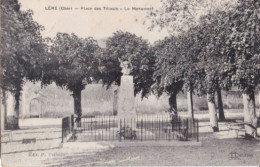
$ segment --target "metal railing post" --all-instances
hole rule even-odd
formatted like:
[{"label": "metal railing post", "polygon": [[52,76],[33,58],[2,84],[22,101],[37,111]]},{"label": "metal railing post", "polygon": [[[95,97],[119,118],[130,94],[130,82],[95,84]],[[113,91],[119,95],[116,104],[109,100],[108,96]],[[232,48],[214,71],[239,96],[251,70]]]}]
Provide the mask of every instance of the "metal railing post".
[{"label": "metal railing post", "polygon": [[121,117],[120,119],[120,123],[119,132],[118,136],[119,134],[119,140],[121,143],[121,127],[122,129],[121,121]]},{"label": "metal railing post", "polygon": [[63,135],[64,137],[63,130],[64,127],[63,122],[63,118],[62,120],[62,129],[61,127],[62,135],[62,144],[63,142]]},{"label": "metal railing post", "polygon": [[197,142],[199,142],[199,122],[197,118]]},{"label": "metal railing post", "polygon": [[143,124],[143,120],[141,118],[141,142],[142,140],[142,134]]},{"label": "metal railing post", "polygon": [[188,117],[186,120],[187,131],[186,136],[186,140],[188,140],[189,136],[189,128]]}]

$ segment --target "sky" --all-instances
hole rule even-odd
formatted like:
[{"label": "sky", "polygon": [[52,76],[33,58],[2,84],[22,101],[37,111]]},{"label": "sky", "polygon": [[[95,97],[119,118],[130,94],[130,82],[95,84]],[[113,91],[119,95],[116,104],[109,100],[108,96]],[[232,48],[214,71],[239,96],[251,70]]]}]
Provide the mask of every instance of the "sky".
[{"label": "sky", "polygon": [[[161,4],[160,0],[18,0],[21,4],[21,10],[26,10],[31,9],[34,13],[34,20],[45,27],[45,29],[42,33],[43,37],[54,37],[57,32],[68,33],[74,33],[80,37],[92,37],[98,41],[100,45],[105,45],[104,40],[112,36],[114,32],[121,30],[121,31],[133,33],[149,41],[151,44],[160,39],[162,39],[169,34],[166,29],[159,31],[156,29],[151,32],[148,28],[150,25],[150,20],[147,18],[149,11],[141,11],[125,10],[125,9],[134,7],[141,8],[153,8],[153,10],[159,9]],[[227,2],[230,3],[231,1],[235,2],[237,0],[204,0],[206,4],[211,3],[214,8],[219,8],[217,6]],[[121,10],[104,10],[104,7],[114,8],[123,9]],[[74,9],[72,10],[59,10],[62,7]],[[83,8],[92,8],[92,10],[80,10]],[[50,8],[55,8],[55,6],[58,10],[50,10]],[[103,10],[94,10],[94,8],[100,8]],[[187,2],[197,0],[183,0]],[[79,10],[75,10],[76,7]]]},{"label": "sky", "polygon": [[[160,32],[157,30],[152,31],[148,30],[150,24],[147,18],[147,11],[140,11],[124,10],[128,8],[137,7],[148,8],[153,7],[154,10],[159,7],[161,1],[157,0],[76,0],[78,1],[72,0],[18,0],[21,4],[21,10],[26,10],[31,9],[34,13],[33,19],[46,28],[42,33],[43,37],[54,37],[57,32],[74,33],[81,37],[92,37],[97,40],[103,40],[113,35],[113,33],[119,30],[126,31],[130,32],[142,37],[152,43],[157,40],[164,38],[167,34],[166,29]],[[56,8],[64,7],[73,8],[73,10],[46,10],[50,7],[58,7]],[[121,11],[109,10],[103,11],[103,7],[120,8],[124,9]],[[90,8],[94,9],[96,7],[102,8],[102,11],[94,10],[81,10],[80,11],[81,7]],[[76,7],[79,10],[75,10]]]}]

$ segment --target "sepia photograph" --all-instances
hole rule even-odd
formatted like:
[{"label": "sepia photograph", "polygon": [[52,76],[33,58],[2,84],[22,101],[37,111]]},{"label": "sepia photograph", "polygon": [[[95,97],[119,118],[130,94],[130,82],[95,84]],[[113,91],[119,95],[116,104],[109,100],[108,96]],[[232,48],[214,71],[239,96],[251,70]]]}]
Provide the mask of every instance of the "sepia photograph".
[{"label": "sepia photograph", "polygon": [[76,0],[0,0],[0,30],[1,44],[0,48],[1,136],[1,151],[0,162],[3,167],[66,167],[103,166],[260,166],[260,0]]}]

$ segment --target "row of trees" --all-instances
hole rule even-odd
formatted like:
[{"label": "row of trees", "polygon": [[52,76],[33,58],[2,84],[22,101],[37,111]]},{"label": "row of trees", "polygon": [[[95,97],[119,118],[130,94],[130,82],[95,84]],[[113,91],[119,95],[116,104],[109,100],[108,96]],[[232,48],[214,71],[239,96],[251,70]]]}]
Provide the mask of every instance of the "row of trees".
[{"label": "row of trees", "polygon": [[[259,13],[260,9],[260,2],[255,0],[238,0],[237,4],[229,6],[225,11],[217,9],[210,11],[207,15],[201,16],[197,24],[192,21],[194,21],[191,12],[187,3],[176,1],[166,1],[161,10],[150,14],[153,19],[153,26],[159,25],[161,28],[168,24],[174,30],[179,30],[177,26],[170,24],[176,22],[174,13],[181,11],[189,13],[188,17],[184,14],[183,20],[187,19],[187,23],[188,29],[184,31],[178,31],[178,34],[157,43],[159,49],[156,54],[157,58],[155,76],[157,78],[156,90],[163,91],[167,91],[171,96],[175,96],[180,91],[184,89],[188,92],[189,110],[191,117],[193,114],[191,92],[196,92],[200,95],[206,95],[207,97],[211,125],[214,131],[218,131],[218,122],[215,104],[215,94],[217,91],[219,105],[220,109],[219,114],[221,120],[225,120],[221,95],[221,89],[228,91],[233,87],[237,87],[242,92],[244,105],[244,121],[251,125],[246,126],[246,135],[250,136],[254,135],[257,120],[255,109],[255,94],[258,90],[260,74],[260,56],[260,17]],[[176,98],[172,98],[175,102],[171,103],[176,104]],[[189,26],[189,21],[194,24]]]},{"label": "row of trees", "polygon": [[[259,17],[260,4],[255,0],[239,0],[237,4],[230,9],[225,11],[218,10],[212,11],[208,14],[200,17],[197,23],[188,25],[188,29],[184,30],[178,26],[174,28],[175,23],[170,26],[179,32],[158,42],[152,46],[145,40],[130,33],[118,31],[106,40],[106,48],[100,48],[94,38],[81,38],[74,34],[59,33],[52,39],[42,39],[41,34],[43,27],[32,19],[32,11],[21,12],[17,0],[3,0],[1,13],[4,21],[1,26],[3,32],[1,45],[3,52],[2,57],[1,84],[4,102],[7,92],[11,93],[14,98],[14,117],[8,118],[6,128],[13,129],[18,128],[19,108],[19,101],[24,80],[41,81],[43,87],[54,82],[59,86],[72,92],[72,96],[74,100],[74,113],[81,117],[82,112],[81,105],[81,92],[87,84],[100,82],[109,87],[113,84],[120,85],[121,69],[119,59],[124,60],[130,59],[133,66],[131,73],[134,77],[135,94],[140,93],[146,98],[151,92],[160,97],[165,91],[169,96],[170,111],[177,113],[177,94],[183,90],[187,92],[188,102],[188,110],[190,117],[194,118],[192,94],[196,93],[201,96],[207,96],[211,125],[214,131],[218,131],[218,121],[215,103],[215,94],[217,94],[219,106],[219,120],[225,120],[221,95],[221,90],[229,90],[235,86],[239,88],[243,95],[244,103],[245,121],[255,125],[256,116],[254,95],[259,84],[260,66],[259,28],[260,24]],[[162,10],[151,14],[154,24],[163,27],[165,24],[163,17],[168,24],[177,14],[169,16],[170,11],[182,13],[180,9],[181,3],[184,11],[183,20],[187,18],[186,12],[188,3],[180,1],[166,1],[166,11]],[[247,125],[247,134],[253,136],[253,129]]]}]

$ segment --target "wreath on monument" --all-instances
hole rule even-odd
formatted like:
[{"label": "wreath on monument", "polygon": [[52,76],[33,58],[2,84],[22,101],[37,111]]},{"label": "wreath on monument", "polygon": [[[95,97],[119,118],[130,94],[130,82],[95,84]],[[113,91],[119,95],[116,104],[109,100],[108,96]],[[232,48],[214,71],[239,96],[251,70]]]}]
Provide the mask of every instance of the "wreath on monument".
[{"label": "wreath on monument", "polygon": [[135,139],[133,140],[137,139],[136,131],[131,129],[130,127],[121,127],[119,131],[118,130],[116,136],[118,137],[116,138],[123,139],[121,138],[126,139],[131,139],[131,140]]}]

